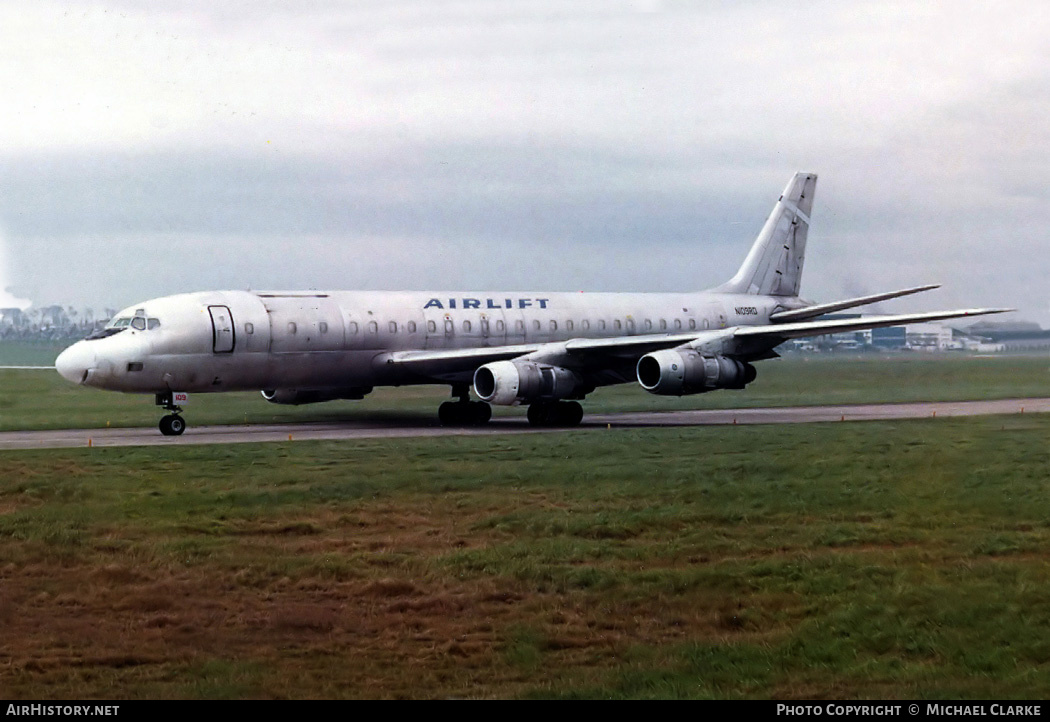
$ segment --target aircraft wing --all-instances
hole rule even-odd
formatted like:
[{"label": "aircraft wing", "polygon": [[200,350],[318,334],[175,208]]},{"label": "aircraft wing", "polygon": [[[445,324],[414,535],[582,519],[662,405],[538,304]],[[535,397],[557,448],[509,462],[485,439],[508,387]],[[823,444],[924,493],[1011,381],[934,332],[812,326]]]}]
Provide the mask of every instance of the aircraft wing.
[{"label": "aircraft wing", "polygon": [[512,359],[536,352],[547,344],[521,344],[487,347],[426,351],[427,350],[393,352],[381,355],[380,362],[407,367],[446,363],[464,362],[464,364],[475,364],[479,365],[495,361]]},{"label": "aircraft wing", "polygon": [[776,312],[770,316],[770,321],[776,323],[803,321],[829,313],[900,297],[939,288],[939,284],[931,284],[922,286],[848,299],[827,303],[807,306],[799,309]]},{"label": "aircraft wing", "polygon": [[499,346],[465,349],[405,351],[382,354],[375,360],[378,365],[388,364],[410,369],[424,375],[442,378],[467,372],[471,374],[480,366],[491,362],[521,358],[571,366],[601,365],[605,360],[612,366],[626,359],[633,361],[648,352],[695,342],[698,338],[731,336],[732,328],[716,331],[669,334],[653,334],[597,339],[582,338],[559,342]]},{"label": "aircraft wing", "polygon": [[788,339],[902,325],[1009,312],[1015,309],[996,309],[969,309],[908,314],[869,316],[863,316],[858,318],[776,324],[763,326],[751,326],[737,327],[733,333],[736,338],[759,337]]},{"label": "aircraft wing", "polygon": [[[911,314],[870,316],[858,318],[751,326],[739,326],[699,332],[671,334],[653,334],[593,339],[580,338],[562,342],[511,345],[464,349],[405,351],[382,354],[376,358],[377,365],[389,364],[412,370],[424,376],[442,379],[469,378],[479,366],[496,361],[516,359],[537,361],[574,368],[597,368],[623,366],[626,362],[632,364],[644,354],[663,349],[685,346],[699,348],[713,344],[730,345],[733,339],[760,342],[760,346],[768,349],[788,339],[901,325],[1006,312],[1014,309],[964,309]],[[726,355],[737,355],[727,349]]]}]

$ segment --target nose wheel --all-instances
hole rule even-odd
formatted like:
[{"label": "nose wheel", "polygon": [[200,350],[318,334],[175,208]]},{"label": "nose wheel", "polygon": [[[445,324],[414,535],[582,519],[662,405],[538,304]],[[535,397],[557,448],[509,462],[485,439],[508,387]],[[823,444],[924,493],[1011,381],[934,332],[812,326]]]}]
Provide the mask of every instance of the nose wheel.
[{"label": "nose wheel", "polygon": [[177,436],[182,434],[186,427],[185,420],[180,416],[176,414],[171,414],[162,417],[159,423],[159,428],[162,434],[166,436]]},{"label": "nose wheel", "polygon": [[162,394],[157,394],[155,398],[157,405],[172,413],[164,416],[160,419],[159,428],[162,434],[166,436],[177,436],[182,434],[186,428],[186,422],[181,416],[182,408],[174,403],[173,394],[170,392]]}]

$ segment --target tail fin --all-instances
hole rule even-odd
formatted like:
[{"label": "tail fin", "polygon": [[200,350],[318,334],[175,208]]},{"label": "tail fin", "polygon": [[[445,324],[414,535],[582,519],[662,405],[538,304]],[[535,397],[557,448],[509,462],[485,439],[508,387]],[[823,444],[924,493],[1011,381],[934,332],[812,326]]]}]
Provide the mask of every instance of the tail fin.
[{"label": "tail fin", "polygon": [[718,292],[781,296],[797,296],[799,292],[807,237],[817,178],[816,174],[799,172],[790,181],[759,234],[743,264],[732,279],[713,290]]}]

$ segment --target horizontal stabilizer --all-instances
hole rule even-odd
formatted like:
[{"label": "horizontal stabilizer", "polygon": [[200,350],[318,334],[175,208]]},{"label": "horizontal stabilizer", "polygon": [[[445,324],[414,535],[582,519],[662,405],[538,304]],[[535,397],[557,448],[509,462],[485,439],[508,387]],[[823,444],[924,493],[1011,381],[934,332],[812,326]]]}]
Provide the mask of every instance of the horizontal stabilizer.
[{"label": "horizontal stabilizer", "polygon": [[930,312],[924,313],[860,317],[853,319],[828,320],[761,326],[748,326],[735,328],[734,337],[761,337],[786,339],[806,337],[917,323],[922,323],[955,318],[962,318],[1009,312],[1016,309],[965,309],[959,310]]},{"label": "horizontal stabilizer", "polygon": [[922,286],[833,302],[809,306],[798,309],[778,312],[770,315],[770,322],[781,323],[800,321],[818,317],[822,315],[908,295],[938,288],[941,284],[931,284]]}]

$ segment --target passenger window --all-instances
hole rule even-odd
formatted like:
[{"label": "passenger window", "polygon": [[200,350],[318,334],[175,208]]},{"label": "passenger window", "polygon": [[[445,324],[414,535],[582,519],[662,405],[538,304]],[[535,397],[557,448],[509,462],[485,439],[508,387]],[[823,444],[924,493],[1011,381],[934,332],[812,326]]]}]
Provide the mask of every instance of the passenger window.
[{"label": "passenger window", "polygon": [[541,327],[541,324],[539,320],[534,320],[533,323],[533,327],[535,331],[539,331]]},{"label": "passenger window", "polygon": [[679,331],[682,327],[681,320],[679,319],[675,319],[674,324],[674,328]]},{"label": "passenger window", "polygon": [[321,334],[326,334],[328,331],[328,326],[326,322],[323,321],[319,323],[319,330]]},{"label": "passenger window", "polygon": [[598,326],[599,330],[605,330],[606,328],[606,324],[605,320],[599,320],[598,322]]},{"label": "passenger window", "polygon": [[297,326],[295,322],[288,322],[287,326],[289,334],[294,335],[297,331]]},{"label": "passenger window", "polygon": [[505,328],[504,321],[502,320],[497,320],[496,326],[497,330],[497,332],[503,332]]},{"label": "passenger window", "polygon": [[397,323],[393,321],[392,320],[389,324],[389,330],[391,334],[396,334],[397,332]]},{"label": "passenger window", "polygon": [[245,333],[251,335],[254,331],[254,327],[252,323],[251,322],[247,322],[246,324],[245,322]]},{"label": "passenger window", "polygon": [[411,321],[407,323],[408,332],[411,334],[415,334],[417,331],[417,327],[415,321]]},{"label": "passenger window", "polygon": [[435,321],[432,320],[427,322],[427,327],[429,332],[431,333],[435,333],[436,331],[436,325]]},{"label": "passenger window", "polygon": [[378,334],[378,325],[376,321],[370,321],[368,325],[368,329],[369,333],[374,334]]},{"label": "passenger window", "polygon": [[517,320],[515,324],[515,329],[518,334],[523,334],[525,330],[525,326],[523,320]]},{"label": "passenger window", "polygon": [[621,321],[617,319],[618,320],[614,320],[614,329],[616,330],[620,330],[622,326]]},{"label": "passenger window", "polygon": [[557,329],[557,323],[555,320],[551,320],[549,323],[550,330],[552,331],[556,331]]},{"label": "passenger window", "polygon": [[646,319],[644,323],[645,330],[647,330],[647,331],[652,329],[652,324],[651,320],[647,319]]},{"label": "passenger window", "polygon": [[583,320],[582,323],[582,329],[586,331],[587,330],[589,330],[590,325],[589,320]]},{"label": "passenger window", "polygon": [[568,331],[572,331],[574,327],[573,322],[572,320],[568,320],[566,323],[566,328]]},{"label": "passenger window", "polygon": [[660,330],[666,330],[667,328],[667,324],[666,320],[662,319],[661,318],[659,324]]},{"label": "passenger window", "polygon": [[359,331],[359,327],[357,322],[350,322],[349,327],[351,335],[356,335]]},{"label": "passenger window", "polygon": [[468,334],[471,330],[471,323],[468,319],[463,322],[463,331]]}]

